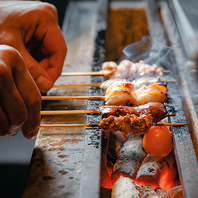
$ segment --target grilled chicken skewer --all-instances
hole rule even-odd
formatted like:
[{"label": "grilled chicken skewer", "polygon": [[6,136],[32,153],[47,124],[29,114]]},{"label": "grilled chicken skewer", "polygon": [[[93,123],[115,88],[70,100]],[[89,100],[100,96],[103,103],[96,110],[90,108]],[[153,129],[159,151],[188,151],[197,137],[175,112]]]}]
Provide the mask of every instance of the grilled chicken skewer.
[{"label": "grilled chicken skewer", "polygon": [[175,82],[175,80],[168,80],[162,79],[159,77],[142,77],[134,80],[133,81],[125,79],[111,79],[107,80],[102,83],[98,83],[82,84],[74,84],[58,85],[54,85],[53,88],[63,88],[74,87],[91,86],[98,86],[102,89],[106,89],[112,85],[113,84],[119,82],[129,82],[133,84],[135,89],[141,88],[141,87],[156,83],[160,83],[165,85],[170,82]]},{"label": "grilled chicken skewer", "polygon": [[98,72],[78,72],[68,73],[64,72],[60,75],[65,76],[79,76],[98,75],[102,75],[106,78],[108,79],[111,78],[136,78],[140,76],[144,76],[152,74],[154,74],[158,76],[162,76],[164,72],[171,72],[168,70],[164,70],[164,69],[160,67],[156,67],[158,66],[154,64],[153,65],[149,65],[141,61],[137,63],[134,63],[128,60],[122,60],[118,66],[117,63],[116,63],[112,61],[108,62],[104,62],[102,66],[102,70]]},{"label": "grilled chicken skewer", "polygon": [[123,83],[116,83],[110,86],[106,91],[106,96],[105,100],[107,105],[130,105],[137,106],[145,104],[149,102],[156,102],[165,103],[167,100],[167,87],[164,85],[156,83],[145,87],[143,87],[135,91],[134,86],[134,85],[130,83],[125,82],[127,83],[121,82]]},{"label": "grilled chicken skewer", "polygon": [[108,88],[106,92],[106,96],[42,96],[43,101],[44,100],[57,100],[76,99],[80,99],[101,100],[105,100],[107,105],[132,105],[137,106],[145,104],[149,102],[158,102],[163,103],[167,101],[167,87],[164,85],[156,83],[145,87],[143,87],[135,91],[134,89],[134,85],[130,83],[126,82],[127,83],[121,82],[123,83],[116,83],[112,85]]}]

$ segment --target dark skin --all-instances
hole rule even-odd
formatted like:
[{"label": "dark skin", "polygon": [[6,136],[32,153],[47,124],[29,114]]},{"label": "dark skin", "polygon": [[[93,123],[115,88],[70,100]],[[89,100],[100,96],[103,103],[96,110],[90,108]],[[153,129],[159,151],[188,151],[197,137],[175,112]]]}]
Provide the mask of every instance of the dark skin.
[{"label": "dark skin", "polygon": [[11,2],[7,1],[5,2],[1,1],[0,4],[0,118],[0,136],[13,136],[22,128],[23,135],[29,140],[37,135],[40,124],[41,96],[39,91],[46,92],[51,88],[58,77],[60,76],[67,50],[65,42],[58,24],[58,16],[56,8],[52,5],[47,3],[21,1]]},{"label": "dark skin", "polygon": [[61,74],[62,68],[67,50],[64,38],[58,25],[58,14],[56,9],[53,5],[36,1],[20,1],[13,1],[15,2],[5,1],[6,2],[0,1],[0,44],[3,44],[11,46],[18,50],[24,59],[25,64],[36,83],[40,91],[47,92],[53,85],[53,84]]}]

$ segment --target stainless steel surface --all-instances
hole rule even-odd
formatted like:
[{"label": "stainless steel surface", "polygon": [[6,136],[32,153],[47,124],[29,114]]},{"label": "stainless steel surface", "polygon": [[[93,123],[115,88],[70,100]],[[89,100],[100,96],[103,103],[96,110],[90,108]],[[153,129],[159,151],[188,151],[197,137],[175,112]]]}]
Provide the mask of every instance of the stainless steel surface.
[{"label": "stainless steel surface", "polygon": [[169,8],[173,16],[174,22],[175,22],[182,40],[184,49],[185,49],[185,53],[187,54],[188,58],[195,62],[197,70],[198,70],[198,22],[197,24],[198,18],[198,11],[197,13],[198,7],[198,2],[195,0],[187,0],[189,1],[183,0],[167,0]]}]

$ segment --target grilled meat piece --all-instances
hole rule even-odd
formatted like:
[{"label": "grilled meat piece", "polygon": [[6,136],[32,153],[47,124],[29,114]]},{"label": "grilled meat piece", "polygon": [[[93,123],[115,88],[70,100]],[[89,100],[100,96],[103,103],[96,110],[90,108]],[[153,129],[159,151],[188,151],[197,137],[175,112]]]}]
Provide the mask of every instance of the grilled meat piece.
[{"label": "grilled meat piece", "polygon": [[168,115],[165,106],[161,103],[155,102],[151,102],[144,105],[141,105],[136,107],[122,106],[123,105],[117,106],[101,106],[100,109],[101,114],[102,112],[103,118],[106,118],[112,115],[117,117],[121,115],[122,116],[124,116],[128,114],[134,114],[139,117],[144,117],[149,114],[151,114],[153,118],[153,122],[156,123],[163,119],[164,118]]},{"label": "grilled meat piece", "polygon": [[126,105],[131,106],[129,105],[137,106],[145,104],[149,102],[156,102],[165,103],[167,100],[167,87],[164,85],[156,83],[139,89],[136,92],[134,89],[134,85],[130,83],[126,82],[119,82],[121,83],[116,83],[110,86],[106,91],[106,95],[105,102],[106,100],[106,105]]},{"label": "grilled meat piece", "polygon": [[145,61],[139,61],[138,63],[134,63],[129,60],[122,60],[119,65],[112,61],[108,62],[104,62],[102,66],[102,71],[104,75],[105,78],[109,79],[109,78],[113,79],[124,78],[128,79],[129,78],[135,78],[143,76],[153,75],[162,76],[163,74],[163,68],[161,67],[157,67],[157,65],[156,64],[150,65],[143,62]]},{"label": "grilled meat piece", "polygon": [[167,83],[165,79],[162,79],[158,77],[140,77],[142,78],[138,78],[132,81],[131,80],[123,79],[110,79],[103,82],[100,86],[101,89],[106,89],[112,85],[113,84],[119,82],[129,82],[134,85],[135,90],[136,89],[156,83],[158,83],[166,85]]},{"label": "grilled meat piece", "polygon": [[102,119],[102,120],[99,125],[100,128],[105,132],[114,131],[118,131],[118,130],[126,134],[132,132],[133,132],[136,134],[138,134],[143,133],[143,134],[147,133],[148,129],[154,124],[153,119],[153,117],[149,114],[145,117],[137,117],[136,115],[132,114],[133,115],[128,114],[125,116],[121,116],[117,117],[113,116],[112,115],[107,118]]},{"label": "grilled meat piece", "polygon": [[116,163],[114,164],[113,171],[112,175],[113,183],[120,177],[120,175],[129,177],[135,180],[135,179],[137,172],[141,165],[146,155],[146,153],[143,148],[143,144],[142,142],[143,136],[142,134],[136,135],[133,133],[129,134],[128,134],[126,139],[117,157]]}]

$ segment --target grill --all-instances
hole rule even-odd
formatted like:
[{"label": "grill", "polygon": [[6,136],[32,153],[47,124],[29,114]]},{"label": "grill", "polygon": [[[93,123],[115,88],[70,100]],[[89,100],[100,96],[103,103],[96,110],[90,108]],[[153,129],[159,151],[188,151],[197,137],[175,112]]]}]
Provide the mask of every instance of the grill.
[{"label": "grill", "polygon": [[[184,197],[193,198],[197,196],[198,192],[196,186],[198,182],[197,149],[197,131],[196,127],[197,119],[197,95],[196,56],[192,55],[186,54],[182,42],[186,38],[182,36],[180,41],[180,32],[184,31],[176,27],[180,18],[180,12],[177,18],[171,14],[176,12],[174,8],[178,6],[169,1],[163,1],[157,2],[153,0],[141,1],[114,1],[110,3],[106,0],[101,0],[97,2],[93,1],[71,1],[67,9],[63,31],[69,49],[68,56],[64,65],[63,71],[90,71],[100,71],[102,63],[106,60],[113,60],[118,61],[124,59],[121,50],[130,43],[139,41],[144,36],[149,34],[152,40],[152,45],[148,57],[149,63],[156,63],[172,71],[164,76],[168,80],[176,79],[176,83],[168,83],[167,87],[170,98],[168,103],[177,110],[176,116],[169,118],[169,122],[188,123],[182,127],[172,127],[174,146],[174,150],[179,177],[182,187]],[[31,166],[23,197],[70,197],[91,198],[102,197],[107,198],[111,196],[108,189],[100,189],[100,180],[101,164],[105,162],[101,157],[105,146],[105,142],[102,138],[101,130],[97,127],[89,127],[85,129],[81,128],[45,128],[41,128],[36,141],[34,152],[32,157]],[[45,110],[75,109],[97,109],[105,103],[102,101],[91,101],[47,101]],[[87,114],[89,115],[51,116],[46,116],[42,118],[42,123],[88,123],[92,124],[99,123],[102,118],[100,114]],[[87,87],[67,90],[63,89],[52,89],[47,95],[86,95],[87,92],[92,96],[105,95],[104,91],[97,87]],[[94,76],[92,77],[74,78],[69,78],[60,77],[56,83],[61,84],[74,82],[75,83],[87,83],[85,82],[98,83],[103,82],[104,78],[100,76]],[[127,21],[124,29],[118,29],[122,20]],[[113,31],[120,31],[123,30],[122,34],[114,34]],[[127,32],[132,32],[133,37],[127,36]],[[126,13],[119,16],[119,12]],[[118,22],[116,26],[113,25],[116,24],[115,17]],[[133,30],[133,25],[138,29]],[[194,64],[195,68],[189,69]],[[123,35],[120,39],[119,35]],[[118,13],[118,16],[113,14]]]}]

